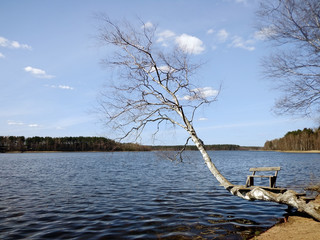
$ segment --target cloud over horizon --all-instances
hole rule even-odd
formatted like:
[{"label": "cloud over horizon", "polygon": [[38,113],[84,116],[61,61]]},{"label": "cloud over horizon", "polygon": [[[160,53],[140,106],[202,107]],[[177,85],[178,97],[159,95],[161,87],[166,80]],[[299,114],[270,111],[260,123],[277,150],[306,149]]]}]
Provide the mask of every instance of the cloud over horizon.
[{"label": "cloud over horizon", "polygon": [[20,121],[16,121],[8,120],[7,123],[8,125],[17,126],[22,126],[35,127],[39,127],[39,125],[34,123],[30,124],[26,124],[26,123]]}]

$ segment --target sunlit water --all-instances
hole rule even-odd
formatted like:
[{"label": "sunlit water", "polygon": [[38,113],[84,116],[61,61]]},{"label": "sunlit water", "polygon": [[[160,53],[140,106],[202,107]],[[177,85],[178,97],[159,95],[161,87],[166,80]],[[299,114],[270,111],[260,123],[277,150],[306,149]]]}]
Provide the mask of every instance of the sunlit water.
[{"label": "sunlit water", "polygon": [[[258,201],[251,202],[235,197],[220,187],[203,162],[199,152],[186,152],[185,163],[178,164],[164,159],[163,155],[153,152],[113,153],[56,153],[0,154],[0,239],[243,239],[254,236],[256,231],[262,231],[273,225],[286,214],[287,206]],[[320,154],[301,154],[266,152],[221,151],[210,153],[217,167],[233,184],[244,184],[250,167],[271,166],[282,166],[276,185],[296,188],[311,180],[316,180],[320,171]]]}]

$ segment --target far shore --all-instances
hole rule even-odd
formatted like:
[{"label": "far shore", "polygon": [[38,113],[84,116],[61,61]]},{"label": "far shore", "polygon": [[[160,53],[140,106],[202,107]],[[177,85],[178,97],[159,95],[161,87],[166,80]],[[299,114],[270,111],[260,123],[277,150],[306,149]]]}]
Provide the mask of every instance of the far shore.
[{"label": "far shore", "polygon": [[[291,153],[312,153],[319,154],[320,152],[320,150],[296,151],[298,150],[291,151],[275,150],[251,149],[253,148],[251,147],[241,147],[241,149],[231,150],[210,150],[213,151],[263,151],[272,152]],[[86,152],[88,153],[93,152],[91,153],[98,152],[136,152],[134,151],[8,151],[4,152],[0,152],[0,154],[3,153],[73,153]],[[151,152],[164,151],[176,151],[176,149],[172,149],[168,148],[167,149],[163,148],[165,149],[152,149],[148,150]],[[188,151],[196,151],[198,150],[190,149],[185,150]]]},{"label": "far shore", "polygon": [[[24,153],[96,153],[101,152],[101,153],[105,152],[106,153],[111,152],[109,153],[114,152],[139,152],[137,151],[8,151],[6,152],[2,152],[5,153],[15,154],[19,153],[23,154]],[[1,151],[0,154],[2,153]]]},{"label": "far shore", "polygon": [[315,150],[301,151],[295,151],[297,150],[291,151],[284,151],[276,150],[276,152],[292,153],[320,153],[320,150]]}]

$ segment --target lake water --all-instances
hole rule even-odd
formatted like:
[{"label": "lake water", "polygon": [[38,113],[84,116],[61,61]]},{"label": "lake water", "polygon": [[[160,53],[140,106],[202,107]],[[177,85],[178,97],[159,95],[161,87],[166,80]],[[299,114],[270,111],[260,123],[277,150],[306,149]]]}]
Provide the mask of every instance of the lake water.
[{"label": "lake water", "polygon": [[[256,231],[262,231],[273,225],[287,213],[287,206],[258,201],[250,202],[231,195],[219,185],[207,168],[198,152],[185,152],[185,162],[180,164],[166,160],[161,154],[155,152],[93,153],[46,153],[0,154],[0,239],[243,239],[254,236]],[[219,151],[210,153],[216,166],[233,184],[244,184],[250,167],[271,166],[282,166],[277,182],[278,187],[300,187],[311,180],[319,180],[320,154],[305,154],[239,151]]]}]

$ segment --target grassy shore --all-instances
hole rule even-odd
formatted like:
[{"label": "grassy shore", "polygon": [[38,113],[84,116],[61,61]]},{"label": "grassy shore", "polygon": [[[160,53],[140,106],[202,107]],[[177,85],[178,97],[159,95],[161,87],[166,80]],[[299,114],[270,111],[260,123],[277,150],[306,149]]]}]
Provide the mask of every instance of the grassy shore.
[{"label": "grassy shore", "polygon": [[320,153],[320,150],[315,150],[303,151],[299,151],[295,150],[293,151],[276,151],[278,152],[293,153]]},{"label": "grassy shore", "polygon": [[276,240],[290,239],[309,240],[318,240],[320,235],[320,222],[315,221],[311,218],[299,216],[290,216],[285,222],[279,223],[260,235],[256,236],[251,239],[256,240],[271,240],[269,239]]}]

